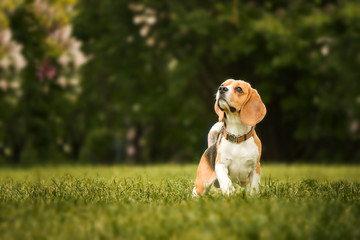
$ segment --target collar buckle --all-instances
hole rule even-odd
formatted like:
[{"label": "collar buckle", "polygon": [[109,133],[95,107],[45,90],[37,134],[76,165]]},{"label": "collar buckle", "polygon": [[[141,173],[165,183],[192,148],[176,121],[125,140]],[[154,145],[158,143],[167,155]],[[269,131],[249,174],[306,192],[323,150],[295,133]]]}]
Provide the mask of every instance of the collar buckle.
[{"label": "collar buckle", "polygon": [[238,137],[232,134],[227,133],[227,140],[231,142],[236,142],[237,144],[238,140],[237,142],[238,138]]}]

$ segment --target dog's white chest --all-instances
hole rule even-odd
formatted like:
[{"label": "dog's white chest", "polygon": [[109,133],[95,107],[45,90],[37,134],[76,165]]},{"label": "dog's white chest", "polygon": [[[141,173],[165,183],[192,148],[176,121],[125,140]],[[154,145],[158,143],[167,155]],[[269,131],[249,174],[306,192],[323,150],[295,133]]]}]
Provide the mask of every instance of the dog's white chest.
[{"label": "dog's white chest", "polygon": [[255,143],[253,138],[248,139],[248,140],[241,143],[232,143],[225,139],[222,139],[221,145],[219,150],[220,154],[221,163],[222,163],[227,167],[230,176],[232,180],[239,181],[244,181],[249,175],[251,171],[253,171],[256,166],[257,160],[259,155],[259,151],[257,146]]}]

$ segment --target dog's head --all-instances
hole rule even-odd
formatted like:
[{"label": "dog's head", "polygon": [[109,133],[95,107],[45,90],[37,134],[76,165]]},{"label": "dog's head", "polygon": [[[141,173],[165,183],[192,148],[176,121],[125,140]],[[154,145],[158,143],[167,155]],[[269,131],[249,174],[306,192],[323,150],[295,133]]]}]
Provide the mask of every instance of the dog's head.
[{"label": "dog's head", "polygon": [[219,121],[223,121],[224,117],[228,114],[234,114],[239,117],[241,121],[245,124],[250,126],[254,126],[263,119],[266,113],[266,109],[257,91],[251,87],[249,83],[239,80],[228,79],[220,85],[216,95],[215,111],[219,117]]}]

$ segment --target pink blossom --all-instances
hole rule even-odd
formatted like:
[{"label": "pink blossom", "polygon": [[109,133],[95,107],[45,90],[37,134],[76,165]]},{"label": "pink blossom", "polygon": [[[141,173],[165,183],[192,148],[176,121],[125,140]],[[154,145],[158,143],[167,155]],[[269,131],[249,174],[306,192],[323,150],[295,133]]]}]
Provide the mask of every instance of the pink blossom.
[{"label": "pink blossom", "polygon": [[54,78],[56,75],[56,69],[55,65],[54,65],[48,60],[46,60],[38,67],[37,72],[37,76],[40,81],[42,81],[46,78],[50,80]]}]

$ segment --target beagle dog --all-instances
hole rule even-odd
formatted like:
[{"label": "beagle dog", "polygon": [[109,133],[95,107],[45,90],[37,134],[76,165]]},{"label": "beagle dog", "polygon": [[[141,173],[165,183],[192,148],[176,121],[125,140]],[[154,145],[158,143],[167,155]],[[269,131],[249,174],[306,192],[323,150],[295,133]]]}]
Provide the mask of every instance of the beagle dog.
[{"label": "beagle dog", "polygon": [[258,192],[260,181],[260,159],[262,147],[261,142],[255,131],[255,125],[263,119],[266,113],[266,108],[261,99],[257,91],[250,86],[250,84],[244,81],[229,79],[222,83],[216,94],[215,111],[218,116],[218,121],[211,129],[208,134],[208,147],[202,156],[198,167],[193,196],[203,195],[214,184],[215,187],[220,188],[223,194],[232,194],[235,190],[233,182],[237,183],[242,187],[247,186],[251,194],[255,191]]}]

